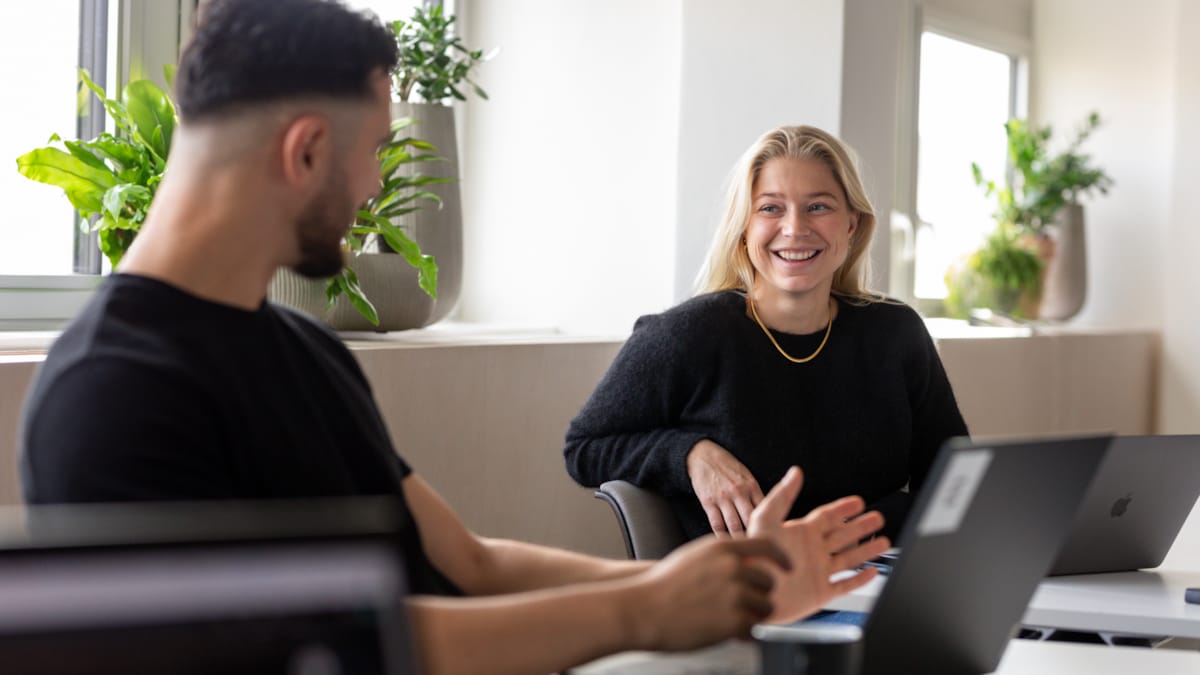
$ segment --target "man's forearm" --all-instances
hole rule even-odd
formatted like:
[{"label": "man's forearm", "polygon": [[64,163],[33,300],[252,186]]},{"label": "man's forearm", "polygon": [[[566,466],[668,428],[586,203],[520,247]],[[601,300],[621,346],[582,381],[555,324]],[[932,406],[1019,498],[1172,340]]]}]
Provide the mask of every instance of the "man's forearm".
[{"label": "man's forearm", "polygon": [[635,606],[629,597],[633,584],[609,582],[582,586],[569,592],[542,591],[490,598],[453,599],[449,598],[414,597],[409,602],[422,672],[434,674],[470,675],[476,673],[494,675],[555,672],[613,652],[638,647],[637,630],[627,608]]},{"label": "man's forearm", "polygon": [[650,562],[613,560],[521,542],[499,539],[482,539],[485,551],[483,565],[486,571],[478,577],[478,587],[466,589],[472,595],[483,595],[528,591],[561,586],[574,583],[622,579],[649,568]]}]

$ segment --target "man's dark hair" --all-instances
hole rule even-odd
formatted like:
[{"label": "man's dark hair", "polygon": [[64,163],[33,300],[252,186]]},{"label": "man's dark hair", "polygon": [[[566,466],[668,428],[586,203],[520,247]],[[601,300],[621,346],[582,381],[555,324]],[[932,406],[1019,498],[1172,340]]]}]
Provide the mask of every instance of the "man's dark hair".
[{"label": "man's dark hair", "polygon": [[393,34],[372,15],[352,11],[334,0],[213,0],[203,5],[200,21],[177,69],[176,97],[181,119],[192,122],[242,106],[311,96],[368,97],[372,94],[370,75],[378,69],[388,71],[397,63],[397,50]]}]

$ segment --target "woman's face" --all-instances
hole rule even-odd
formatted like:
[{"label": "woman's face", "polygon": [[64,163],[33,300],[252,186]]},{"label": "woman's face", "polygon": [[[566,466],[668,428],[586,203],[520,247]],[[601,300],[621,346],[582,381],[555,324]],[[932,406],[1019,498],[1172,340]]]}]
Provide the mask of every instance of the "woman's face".
[{"label": "woman's face", "polygon": [[822,161],[809,159],[775,158],[765,163],[753,187],[751,215],[745,236],[749,257],[757,273],[755,287],[758,292],[800,295],[811,293],[829,295],[834,274],[848,256],[850,236],[857,225],[857,215],[850,209],[843,191],[830,169]]}]

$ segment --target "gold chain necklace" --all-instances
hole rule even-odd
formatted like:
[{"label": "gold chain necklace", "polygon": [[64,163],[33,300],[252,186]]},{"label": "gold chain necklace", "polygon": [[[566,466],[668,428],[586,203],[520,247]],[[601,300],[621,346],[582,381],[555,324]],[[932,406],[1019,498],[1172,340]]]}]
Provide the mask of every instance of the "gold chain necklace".
[{"label": "gold chain necklace", "polygon": [[831,297],[830,301],[830,316],[824,336],[820,344],[813,353],[806,357],[802,358],[797,358],[790,355],[781,347],[772,334],[762,321],[757,312],[753,298],[748,296],[751,310],[754,319],[780,354],[790,362],[800,364],[806,363],[812,360],[821,352],[827,341],[831,332],[833,317],[833,301]]}]

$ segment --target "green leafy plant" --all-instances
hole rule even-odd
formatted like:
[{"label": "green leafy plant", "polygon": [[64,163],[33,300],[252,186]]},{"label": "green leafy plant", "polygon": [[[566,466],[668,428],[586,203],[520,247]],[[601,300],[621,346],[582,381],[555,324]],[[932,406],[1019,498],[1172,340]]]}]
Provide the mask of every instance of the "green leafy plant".
[{"label": "green leafy plant", "polygon": [[[118,130],[117,135],[105,132],[90,140],[62,140],[56,133],[50,137],[50,146],[36,149],[17,158],[18,172],[32,180],[60,187],[82,218],[81,227],[98,231],[99,247],[115,268],[143,223],[164,170],[177,118],[175,106],[165,92],[150,80],[135,80],[124,87],[120,101],[107,98],[103,89],[93,82],[86,71],[80,70],[81,92],[94,94],[103,104]],[[170,80],[174,70],[167,69],[167,76]]]},{"label": "green leafy plant", "polygon": [[1050,126],[1035,130],[1024,120],[1014,119],[1005,123],[1009,158],[1015,171],[1015,185],[998,187],[995,181],[985,179],[978,164],[972,163],[973,180],[990,196],[995,194],[998,208],[994,215],[998,223],[1007,223],[1033,234],[1042,234],[1047,226],[1053,223],[1060,209],[1095,190],[1105,195],[1112,184],[1111,178],[1101,169],[1093,165],[1091,157],[1080,152],[1080,147],[1100,125],[1099,114],[1092,111],[1065,150],[1052,156],[1048,147],[1052,134]]},{"label": "green leafy plant", "polygon": [[487,99],[487,93],[469,78],[471,69],[494,56],[495,50],[486,54],[481,50],[470,50],[462,45],[461,38],[451,32],[456,16],[444,14],[440,3],[429,6],[417,6],[409,22],[398,20],[391,23],[399,52],[399,63],[392,72],[394,92],[400,101],[411,101],[414,94],[423,101],[431,103],[443,103],[448,99],[467,100],[459,87],[464,81],[480,98]]},{"label": "green leafy plant", "polygon": [[[60,187],[83,218],[83,227],[98,231],[99,247],[115,268],[141,228],[164,173],[177,120],[176,107],[166,92],[149,80],[133,80],[123,90],[121,100],[108,99],[104,90],[92,81],[86,71],[80,71],[81,94],[97,96],[115,123],[117,134],[103,132],[92,140],[64,140],[54,133],[48,147],[38,148],[17,158],[17,170],[29,179]],[[422,175],[411,168],[415,163],[440,160],[433,145],[402,133],[412,122],[411,118],[393,121],[392,138],[380,149],[381,191],[358,211],[356,220],[343,241],[350,254],[361,253],[368,238],[378,237],[416,269],[420,287],[434,299],[437,293],[437,266],[433,257],[422,253],[418,244],[390,220],[418,210],[420,199],[440,203],[440,198],[422,187],[451,180]],[[375,308],[363,292],[353,271],[348,267],[326,281],[326,295],[331,304],[344,293],[356,309],[377,326],[379,321]],[[165,68],[168,81],[173,79],[174,67]]]},{"label": "green leafy plant", "polygon": [[964,265],[947,273],[946,278],[948,292],[945,302],[947,312],[950,316],[965,318],[973,307],[988,307],[1017,318],[1034,318],[1022,306],[1022,298],[1033,294],[1035,300],[1040,288],[1040,277],[1043,265],[1042,261],[1026,242],[1027,237],[1020,234],[1014,225],[1000,225],[987,239],[982,247],[967,257]]},{"label": "green leafy plant", "polygon": [[[433,298],[437,297],[437,266],[433,257],[422,253],[419,247],[392,219],[419,210],[418,200],[429,200],[441,205],[441,199],[434,193],[422,188],[429,185],[450,182],[452,179],[427,176],[404,168],[416,163],[441,160],[434,145],[402,133],[414,122],[410,117],[393,120],[391,140],[380,149],[381,187],[379,194],[371,199],[359,210],[354,224],[343,240],[351,255],[360,255],[373,239],[381,239],[391,250],[399,253],[417,270],[419,286]],[[331,306],[342,293],[359,312],[375,325],[379,325],[378,312],[363,292],[353,269],[347,266],[327,283],[326,296]]]}]

